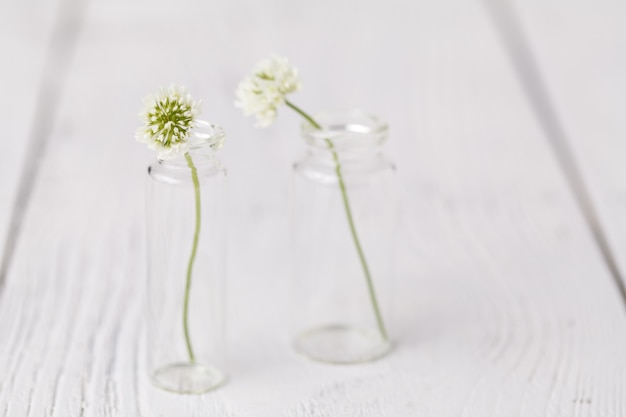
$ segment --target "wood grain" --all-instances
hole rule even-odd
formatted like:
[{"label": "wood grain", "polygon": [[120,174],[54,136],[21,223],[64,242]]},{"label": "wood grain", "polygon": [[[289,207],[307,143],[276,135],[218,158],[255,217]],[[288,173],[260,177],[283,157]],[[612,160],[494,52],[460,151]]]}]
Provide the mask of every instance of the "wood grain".
[{"label": "wood grain", "polygon": [[[91,1],[88,5],[40,171],[0,303],[0,416],[221,416],[225,417],[428,416],[618,416],[626,414],[626,319],[622,302],[592,241],[482,3],[451,0],[435,2],[377,2],[321,1],[310,7],[283,1],[213,2]],[[393,129],[388,151],[397,162],[403,202],[402,231],[399,243],[395,333],[399,345],[388,358],[368,365],[341,368],[306,362],[291,351],[286,331],[288,319],[288,188],[290,163],[303,148],[297,133],[298,119],[285,111],[271,129],[257,130],[232,107],[234,87],[255,60],[275,51],[286,54],[299,66],[306,88],[293,99],[307,109],[362,107],[388,119]],[[132,139],[142,95],[171,81],[186,83],[198,98],[203,98],[205,119],[221,122],[229,135],[224,155],[229,169],[231,217],[229,308],[230,382],[221,390],[202,396],[176,396],[152,388],[146,377],[143,350],[142,301],[145,269],[143,190],[146,164],[152,156]]]}]

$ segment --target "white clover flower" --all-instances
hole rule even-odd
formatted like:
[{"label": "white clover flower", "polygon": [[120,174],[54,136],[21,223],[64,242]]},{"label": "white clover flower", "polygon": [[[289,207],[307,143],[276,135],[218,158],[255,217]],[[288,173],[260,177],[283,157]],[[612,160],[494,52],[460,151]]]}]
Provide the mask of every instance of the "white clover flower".
[{"label": "white clover flower", "polygon": [[258,63],[252,74],[244,79],[237,88],[235,106],[241,108],[246,116],[251,115],[256,115],[257,120],[256,127],[266,127],[273,123],[277,114],[277,108],[285,103],[285,96],[300,89],[301,84],[298,78],[298,70],[290,66],[287,58],[275,55]]},{"label": "white clover flower", "polygon": [[184,86],[172,85],[168,88],[160,88],[157,94],[149,96],[144,99],[144,108],[139,117],[143,124],[137,129],[135,137],[138,142],[145,143],[149,148],[157,151],[157,157],[162,160],[185,154],[190,149],[188,140],[196,123],[196,118],[200,112],[200,101],[194,101]]}]

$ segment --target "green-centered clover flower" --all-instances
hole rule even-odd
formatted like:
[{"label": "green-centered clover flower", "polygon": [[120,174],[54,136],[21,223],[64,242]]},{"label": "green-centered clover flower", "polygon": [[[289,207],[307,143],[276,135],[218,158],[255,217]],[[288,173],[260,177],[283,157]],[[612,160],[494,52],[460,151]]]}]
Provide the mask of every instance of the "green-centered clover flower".
[{"label": "green-centered clover flower", "polygon": [[185,154],[189,149],[189,139],[195,126],[196,119],[200,112],[201,101],[194,101],[184,86],[172,85],[168,88],[160,88],[157,94],[148,96],[144,100],[144,109],[139,115],[142,125],[137,129],[135,137],[138,142],[144,143],[151,149],[157,151],[157,157],[162,160]]}]

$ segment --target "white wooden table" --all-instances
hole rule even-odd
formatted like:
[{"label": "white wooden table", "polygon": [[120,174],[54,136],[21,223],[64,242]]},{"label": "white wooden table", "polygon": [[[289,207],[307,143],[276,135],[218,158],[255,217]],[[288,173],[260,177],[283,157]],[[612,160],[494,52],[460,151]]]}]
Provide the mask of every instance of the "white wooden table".
[{"label": "white wooden table", "polygon": [[[576,158],[619,265],[626,271],[626,6],[623,0],[492,0],[384,1],[320,0],[314,3],[277,0],[156,1],[152,0],[18,0],[0,2],[0,246],[7,267],[0,295],[0,417],[43,416],[406,417],[485,416],[626,416],[626,304],[597,247],[549,143],[551,134],[525,67],[504,11],[515,11],[556,119]],[[303,150],[296,116],[285,111],[274,127],[259,131],[232,106],[234,88],[255,62],[275,52],[288,56],[301,70],[305,89],[292,99],[309,110],[361,107],[388,119],[393,130],[387,151],[397,162],[404,209],[399,249],[396,336],[398,347],[389,357],[370,365],[341,367],[306,362],[291,351],[286,333],[289,163]],[[223,125],[229,137],[223,155],[230,173],[229,384],[204,396],[178,396],[153,389],[146,377],[143,352],[142,298],[144,277],[143,202],[145,167],[153,155],[133,139],[142,96],[169,82],[183,82],[203,103],[203,117]]]}]

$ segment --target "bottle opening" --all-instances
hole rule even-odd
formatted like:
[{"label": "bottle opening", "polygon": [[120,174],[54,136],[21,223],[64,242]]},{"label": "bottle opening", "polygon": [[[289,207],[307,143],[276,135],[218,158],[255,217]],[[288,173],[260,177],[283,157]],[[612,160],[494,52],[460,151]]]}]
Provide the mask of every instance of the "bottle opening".
[{"label": "bottle opening", "polygon": [[336,150],[363,151],[375,149],[385,142],[388,136],[388,123],[373,115],[359,110],[349,110],[320,113],[314,117],[315,121],[323,127],[319,130],[306,121],[302,123],[301,128],[302,134],[307,144],[315,148],[326,149],[330,147],[329,141]]}]

